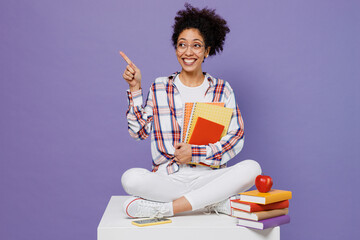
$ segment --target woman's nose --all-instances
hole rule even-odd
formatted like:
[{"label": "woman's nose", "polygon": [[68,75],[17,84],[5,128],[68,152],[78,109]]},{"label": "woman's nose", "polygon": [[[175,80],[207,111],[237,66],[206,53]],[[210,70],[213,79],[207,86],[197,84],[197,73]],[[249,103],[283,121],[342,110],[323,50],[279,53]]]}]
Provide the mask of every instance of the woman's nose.
[{"label": "woman's nose", "polygon": [[194,54],[193,53],[191,46],[188,46],[186,50],[185,51],[185,55],[189,56]]}]

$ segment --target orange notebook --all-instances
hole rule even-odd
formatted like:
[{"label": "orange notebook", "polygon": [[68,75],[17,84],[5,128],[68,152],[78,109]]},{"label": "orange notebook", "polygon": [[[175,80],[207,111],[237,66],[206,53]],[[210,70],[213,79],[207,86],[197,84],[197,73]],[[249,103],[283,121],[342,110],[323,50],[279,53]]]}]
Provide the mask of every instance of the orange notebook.
[{"label": "orange notebook", "polygon": [[188,127],[191,117],[192,110],[194,103],[192,102],[188,102],[186,103],[185,103],[183,123],[182,142],[185,142],[185,139]]},{"label": "orange notebook", "polygon": [[224,126],[220,124],[211,121],[198,116],[193,132],[189,141],[189,144],[200,145],[206,145],[210,143],[214,143],[220,140],[222,132],[223,132],[224,128]]}]

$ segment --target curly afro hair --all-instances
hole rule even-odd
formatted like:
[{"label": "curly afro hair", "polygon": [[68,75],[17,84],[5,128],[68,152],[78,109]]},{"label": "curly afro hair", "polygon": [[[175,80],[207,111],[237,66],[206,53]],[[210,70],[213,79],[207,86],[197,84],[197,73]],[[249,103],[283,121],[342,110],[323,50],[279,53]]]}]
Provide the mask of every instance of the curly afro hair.
[{"label": "curly afro hair", "polygon": [[225,41],[226,34],[230,32],[229,28],[226,21],[221,17],[215,13],[215,9],[208,9],[207,7],[203,9],[199,9],[194,7],[188,3],[185,3],[185,10],[178,11],[175,17],[175,22],[173,26],[172,44],[176,49],[178,37],[183,30],[193,28],[198,29],[205,41],[206,48],[211,46],[209,54],[210,56],[215,55],[223,50],[223,46]]}]

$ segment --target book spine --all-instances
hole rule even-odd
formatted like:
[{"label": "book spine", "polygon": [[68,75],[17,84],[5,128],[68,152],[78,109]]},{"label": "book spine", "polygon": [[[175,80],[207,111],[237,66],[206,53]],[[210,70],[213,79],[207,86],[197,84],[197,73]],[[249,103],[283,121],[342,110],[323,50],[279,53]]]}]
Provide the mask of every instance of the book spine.
[{"label": "book spine", "polygon": [[262,205],[254,203],[244,203],[246,202],[237,203],[237,200],[232,200],[231,207],[236,210],[239,210],[247,212],[255,212],[271,210],[277,209],[281,209],[288,208],[289,206],[289,200],[286,200],[269,204],[265,205]]},{"label": "book spine", "polygon": [[287,208],[285,209],[277,209],[264,211],[252,213],[253,215],[254,213],[257,217],[257,219],[258,221],[275,217],[288,214],[288,210]]},{"label": "book spine", "polygon": [[263,223],[263,229],[265,229],[281,225],[286,224],[290,222],[290,216],[288,215],[282,215],[277,217],[266,219],[261,221],[259,221]]},{"label": "book spine", "polygon": [[292,195],[290,191],[285,191],[287,192],[284,192],[277,194],[272,195],[265,197],[265,204],[269,204],[285,200],[291,199]]}]

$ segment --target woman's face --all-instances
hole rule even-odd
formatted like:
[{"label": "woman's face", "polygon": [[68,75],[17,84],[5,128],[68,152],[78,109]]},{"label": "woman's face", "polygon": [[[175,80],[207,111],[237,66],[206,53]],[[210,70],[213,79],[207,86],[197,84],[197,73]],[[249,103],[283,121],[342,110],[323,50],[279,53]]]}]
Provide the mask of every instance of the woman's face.
[{"label": "woman's face", "polygon": [[206,55],[208,55],[210,48],[205,49],[205,42],[198,29],[190,28],[192,29],[186,29],[181,32],[178,38],[177,44],[176,55],[179,62],[182,67],[182,70],[188,72],[193,72],[202,71],[201,65]]}]

